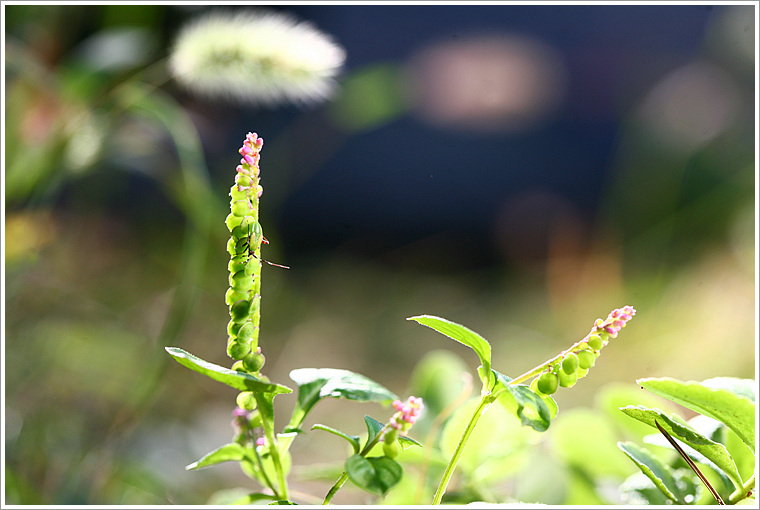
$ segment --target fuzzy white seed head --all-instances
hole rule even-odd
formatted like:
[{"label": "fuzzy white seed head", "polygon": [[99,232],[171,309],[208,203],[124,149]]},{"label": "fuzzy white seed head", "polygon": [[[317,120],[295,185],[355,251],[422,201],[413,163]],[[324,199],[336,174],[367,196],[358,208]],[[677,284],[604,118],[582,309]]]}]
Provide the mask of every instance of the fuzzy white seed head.
[{"label": "fuzzy white seed head", "polygon": [[181,30],[175,42],[169,61],[169,67],[174,78],[188,89],[200,95],[212,98],[222,97],[247,103],[273,105],[286,102],[301,104],[314,103],[330,97],[336,89],[335,77],[344,63],[346,55],[344,49],[308,22],[300,22],[287,15],[263,10],[251,10],[235,13],[220,11],[210,13],[191,22]]}]

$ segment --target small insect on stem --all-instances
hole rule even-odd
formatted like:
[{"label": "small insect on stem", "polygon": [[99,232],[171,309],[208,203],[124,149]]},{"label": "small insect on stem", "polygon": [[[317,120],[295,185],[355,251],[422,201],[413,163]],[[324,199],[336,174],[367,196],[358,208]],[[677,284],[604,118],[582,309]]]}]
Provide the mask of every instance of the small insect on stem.
[{"label": "small insect on stem", "polygon": [[[278,267],[286,269],[290,269],[291,267],[274,263],[273,263],[257,256],[253,251],[251,242],[252,236],[253,225],[252,223],[247,227],[249,227],[247,235],[247,244],[246,248],[248,253],[248,258],[253,257],[268,264],[272,266]],[[262,244],[269,244],[269,242],[262,234]]]},{"label": "small insect on stem", "polygon": [[689,466],[697,475],[708,489],[720,505],[725,505],[725,503],[717,492],[692,460],[688,456],[685,451],[681,448],[667,431],[655,420],[655,424],[660,431],[686,462]]}]

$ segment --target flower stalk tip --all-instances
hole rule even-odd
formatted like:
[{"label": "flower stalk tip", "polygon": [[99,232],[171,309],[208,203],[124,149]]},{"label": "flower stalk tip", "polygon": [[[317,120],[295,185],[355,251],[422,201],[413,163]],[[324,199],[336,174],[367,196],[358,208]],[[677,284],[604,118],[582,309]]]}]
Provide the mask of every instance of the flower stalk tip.
[{"label": "flower stalk tip", "polygon": [[614,310],[608,315],[607,319],[596,324],[596,328],[605,331],[610,337],[615,338],[621,330],[632,318],[636,314],[636,310],[630,305],[625,306]]},{"label": "flower stalk tip", "polygon": [[422,398],[418,397],[410,396],[406,402],[395,400],[392,404],[397,412],[390,418],[390,426],[399,431],[404,432],[409,430],[419,417],[424,407]]}]

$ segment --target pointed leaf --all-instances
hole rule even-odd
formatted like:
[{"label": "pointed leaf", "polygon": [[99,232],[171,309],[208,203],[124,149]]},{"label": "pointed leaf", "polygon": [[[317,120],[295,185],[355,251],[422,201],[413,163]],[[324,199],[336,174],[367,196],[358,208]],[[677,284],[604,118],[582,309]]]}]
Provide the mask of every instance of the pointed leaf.
[{"label": "pointed leaf", "polygon": [[401,445],[403,450],[405,450],[410,447],[413,446],[417,446],[422,447],[422,444],[415,440],[411,438],[406,436],[400,435],[398,438],[398,440]]},{"label": "pointed leaf", "polygon": [[701,384],[709,388],[716,389],[724,389],[738,396],[745,397],[755,404],[756,398],[756,387],[757,385],[755,380],[730,377],[716,377],[702,381]]},{"label": "pointed leaf", "polygon": [[382,423],[367,415],[365,415],[364,418],[366,426],[367,426],[368,434],[367,442],[365,443],[365,447],[374,441],[376,437],[380,434],[385,425]]},{"label": "pointed leaf", "polygon": [[371,402],[388,403],[398,398],[398,396],[378,383],[362,375],[347,371],[343,371],[344,375],[332,378],[325,383],[320,392],[320,397],[346,398],[345,399],[363,402]]},{"label": "pointed leaf", "polygon": [[344,439],[349,442],[352,446],[355,453],[359,453],[360,449],[360,444],[358,436],[349,435],[344,433],[343,432],[328,426],[320,424],[316,424],[312,426],[312,430],[316,429],[319,430],[324,430]]},{"label": "pointed leaf", "polygon": [[647,378],[637,380],[638,385],[660,396],[717,420],[721,421],[731,428],[754,453],[755,449],[755,406],[749,399],[724,389],[714,389],[696,381],[681,381],[670,378]]},{"label": "pointed leaf", "polygon": [[246,449],[238,443],[229,443],[207,454],[197,461],[185,467],[186,470],[193,470],[202,468],[228,461],[240,461],[246,458]]},{"label": "pointed leaf", "polygon": [[631,442],[619,442],[618,446],[641,470],[667,498],[680,504],[685,504],[681,497],[680,492],[676,484],[675,476],[671,468],[648,450],[637,445]]},{"label": "pointed leaf", "polygon": [[670,501],[653,483],[645,474],[639,471],[625,479],[618,489],[622,500],[625,504],[632,505],[659,505],[664,506]]},{"label": "pointed leaf", "polygon": [[510,385],[511,378],[493,370],[497,381],[494,393],[498,395],[498,401],[509,411],[513,413],[520,419],[522,424],[530,427],[539,432],[547,430],[550,424],[551,416],[550,410],[541,396],[532,391],[527,385]]},{"label": "pointed leaf", "polygon": [[292,393],[291,389],[285,386],[273,383],[265,382],[247,373],[235,371],[203,360],[179,348],[173,347],[166,347],[165,350],[179,363],[216,381],[221,382],[241,391],[265,392],[278,393]]},{"label": "pointed leaf", "polygon": [[727,475],[737,486],[741,486],[742,481],[734,461],[724,445],[707,438],[689,426],[677,415],[669,416],[658,409],[650,409],[640,406],[627,406],[619,409],[625,414],[656,429],[655,418],[666,432],[695,450],[711,461]]},{"label": "pointed leaf", "polygon": [[324,368],[303,368],[291,371],[289,375],[299,388],[298,409],[294,414],[291,424],[299,423],[302,419],[320,399],[327,397],[344,398],[357,401],[386,403],[398,399],[396,395],[378,383],[362,375],[347,370]]},{"label": "pointed leaf", "polygon": [[484,338],[464,326],[439,317],[428,315],[422,315],[407,318],[407,320],[414,320],[423,325],[433,329],[446,336],[473,349],[478,356],[484,369],[485,376],[480,376],[485,387],[490,390],[493,383],[493,375],[491,371],[491,346]]},{"label": "pointed leaf", "polygon": [[381,457],[365,458],[359,455],[352,455],[346,462],[346,470],[352,482],[361,488],[369,492],[375,493],[384,494],[399,482],[403,475],[403,469],[398,463],[387,457]]}]

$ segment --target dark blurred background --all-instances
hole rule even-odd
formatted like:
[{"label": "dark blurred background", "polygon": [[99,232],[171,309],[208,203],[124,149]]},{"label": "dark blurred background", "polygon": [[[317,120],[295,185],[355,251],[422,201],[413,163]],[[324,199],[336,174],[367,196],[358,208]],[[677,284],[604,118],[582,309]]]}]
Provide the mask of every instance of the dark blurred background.
[{"label": "dark blurred background", "polygon": [[[466,325],[492,342],[495,369],[515,377],[583,337],[597,318],[622,305],[632,304],[639,313],[584,380],[557,397],[561,409],[592,405],[598,388],[611,383],[635,385],[635,378],[664,376],[699,380],[716,376],[756,377],[755,6],[705,5],[439,5],[435,6],[317,5],[269,6],[313,23],[346,49],[347,59],[336,97],[318,106],[256,107],[196,97],[167,77],[164,60],[180,27],[210,7],[169,5],[5,5],[5,38],[5,353],[5,463],[8,504],[201,504],[222,487],[251,486],[234,465],[186,473],[183,467],[231,438],[229,422],[236,392],[174,364],[162,348],[172,344],[226,367],[227,197],[244,134],[253,130],[263,137],[261,223],[268,240],[262,256],[292,269],[264,266],[261,344],[268,361],[263,373],[286,386],[290,369],[313,366],[350,369],[367,375],[400,395],[410,390],[410,374],[429,350],[450,350],[474,371],[478,361],[468,350],[404,319],[415,314],[435,314]],[[329,400],[318,407],[312,420],[361,434],[364,412],[382,419],[387,408]],[[294,464],[338,462],[313,433],[293,446]],[[330,484],[305,482],[302,489],[322,497]],[[292,404],[280,397],[285,414]]]}]

